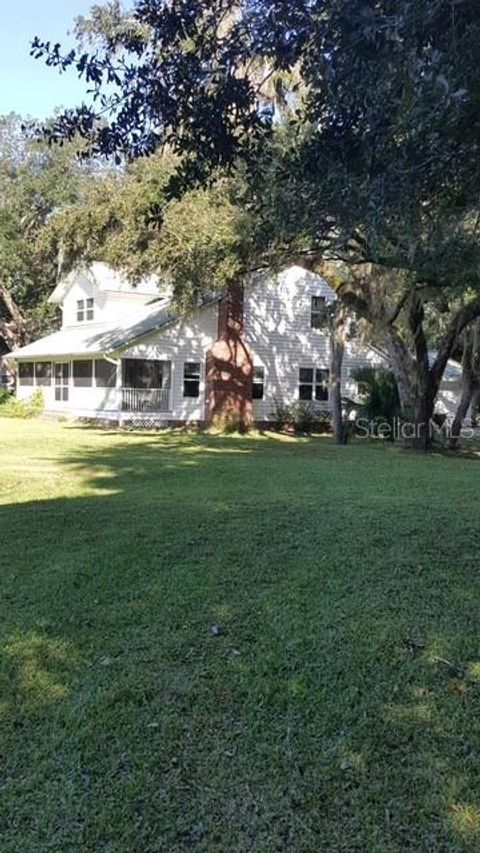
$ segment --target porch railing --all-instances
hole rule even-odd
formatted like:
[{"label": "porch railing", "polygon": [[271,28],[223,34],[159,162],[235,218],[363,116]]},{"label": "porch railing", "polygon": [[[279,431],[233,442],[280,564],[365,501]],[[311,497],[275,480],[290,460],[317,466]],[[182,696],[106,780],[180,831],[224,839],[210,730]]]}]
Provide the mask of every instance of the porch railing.
[{"label": "porch railing", "polygon": [[170,410],[170,389],[150,389],[122,388],[122,410],[134,412],[165,412]]}]

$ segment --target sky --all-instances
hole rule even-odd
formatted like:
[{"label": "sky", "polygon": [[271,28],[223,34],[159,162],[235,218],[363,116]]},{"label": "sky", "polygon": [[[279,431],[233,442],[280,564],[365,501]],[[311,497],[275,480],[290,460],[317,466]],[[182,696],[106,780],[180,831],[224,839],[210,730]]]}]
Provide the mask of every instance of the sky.
[{"label": "sky", "polygon": [[68,47],[72,47],[72,40],[68,35],[77,16],[88,12],[96,0],[0,0],[0,115],[15,111],[25,117],[43,119],[53,114],[55,107],[66,107],[78,105],[85,95],[85,86],[77,78],[74,69],[61,74],[55,69],[46,67],[42,60],[36,60],[29,56],[29,44],[36,35],[43,39],[61,43]]}]

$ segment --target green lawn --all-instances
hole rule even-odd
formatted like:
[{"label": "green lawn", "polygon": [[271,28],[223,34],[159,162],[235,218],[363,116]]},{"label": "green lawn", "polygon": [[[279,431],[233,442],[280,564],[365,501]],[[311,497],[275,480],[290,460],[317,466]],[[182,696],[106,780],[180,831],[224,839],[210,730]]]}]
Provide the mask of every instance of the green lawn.
[{"label": "green lawn", "polygon": [[148,851],[226,853],[285,851],[480,851],[480,587],[479,462],[474,460],[415,455],[375,443],[336,449],[327,439],[124,434],[35,421],[0,420],[0,520],[2,537],[0,587],[0,848],[3,853]]}]

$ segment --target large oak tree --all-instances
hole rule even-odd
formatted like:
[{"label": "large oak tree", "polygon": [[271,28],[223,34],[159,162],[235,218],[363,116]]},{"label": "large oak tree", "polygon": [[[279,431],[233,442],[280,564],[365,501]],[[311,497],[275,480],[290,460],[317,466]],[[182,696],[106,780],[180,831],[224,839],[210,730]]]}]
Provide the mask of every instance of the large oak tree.
[{"label": "large oak tree", "polygon": [[[165,148],[178,155],[180,165],[169,181],[168,193],[177,195],[241,166],[247,188],[243,201],[256,224],[251,237],[252,263],[297,257],[312,266],[329,258],[341,258],[352,270],[352,277],[339,291],[346,304],[365,316],[387,341],[405,410],[410,409],[417,424],[420,446],[429,446],[428,423],[445,366],[462,331],[480,315],[478,237],[480,185],[480,110],[480,8],[475,3],[444,0],[188,0],[137,0],[127,16],[112,2],[79,28],[95,45],[63,56],[60,46],[35,40],[33,54],[63,69],[73,65],[95,93],[96,103],[65,112],[45,133],[51,141],[62,141],[80,133],[91,152],[132,159]],[[431,364],[425,318],[430,303],[441,291],[454,289],[463,305],[451,316]],[[393,271],[394,287],[385,292],[384,271]]]}]

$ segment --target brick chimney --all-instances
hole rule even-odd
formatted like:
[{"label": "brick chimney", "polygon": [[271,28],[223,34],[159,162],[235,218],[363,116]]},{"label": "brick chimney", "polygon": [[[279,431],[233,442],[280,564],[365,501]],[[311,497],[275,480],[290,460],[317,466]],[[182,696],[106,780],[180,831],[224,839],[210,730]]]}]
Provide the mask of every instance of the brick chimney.
[{"label": "brick chimney", "polygon": [[231,419],[246,427],[250,426],[253,420],[252,407],[252,391],[253,363],[251,355],[244,341],[244,291],[243,284],[235,282],[228,285],[226,293],[219,303],[218,316],[218,338],[206,356],[206,419],[208,423],[223,422]]}]

